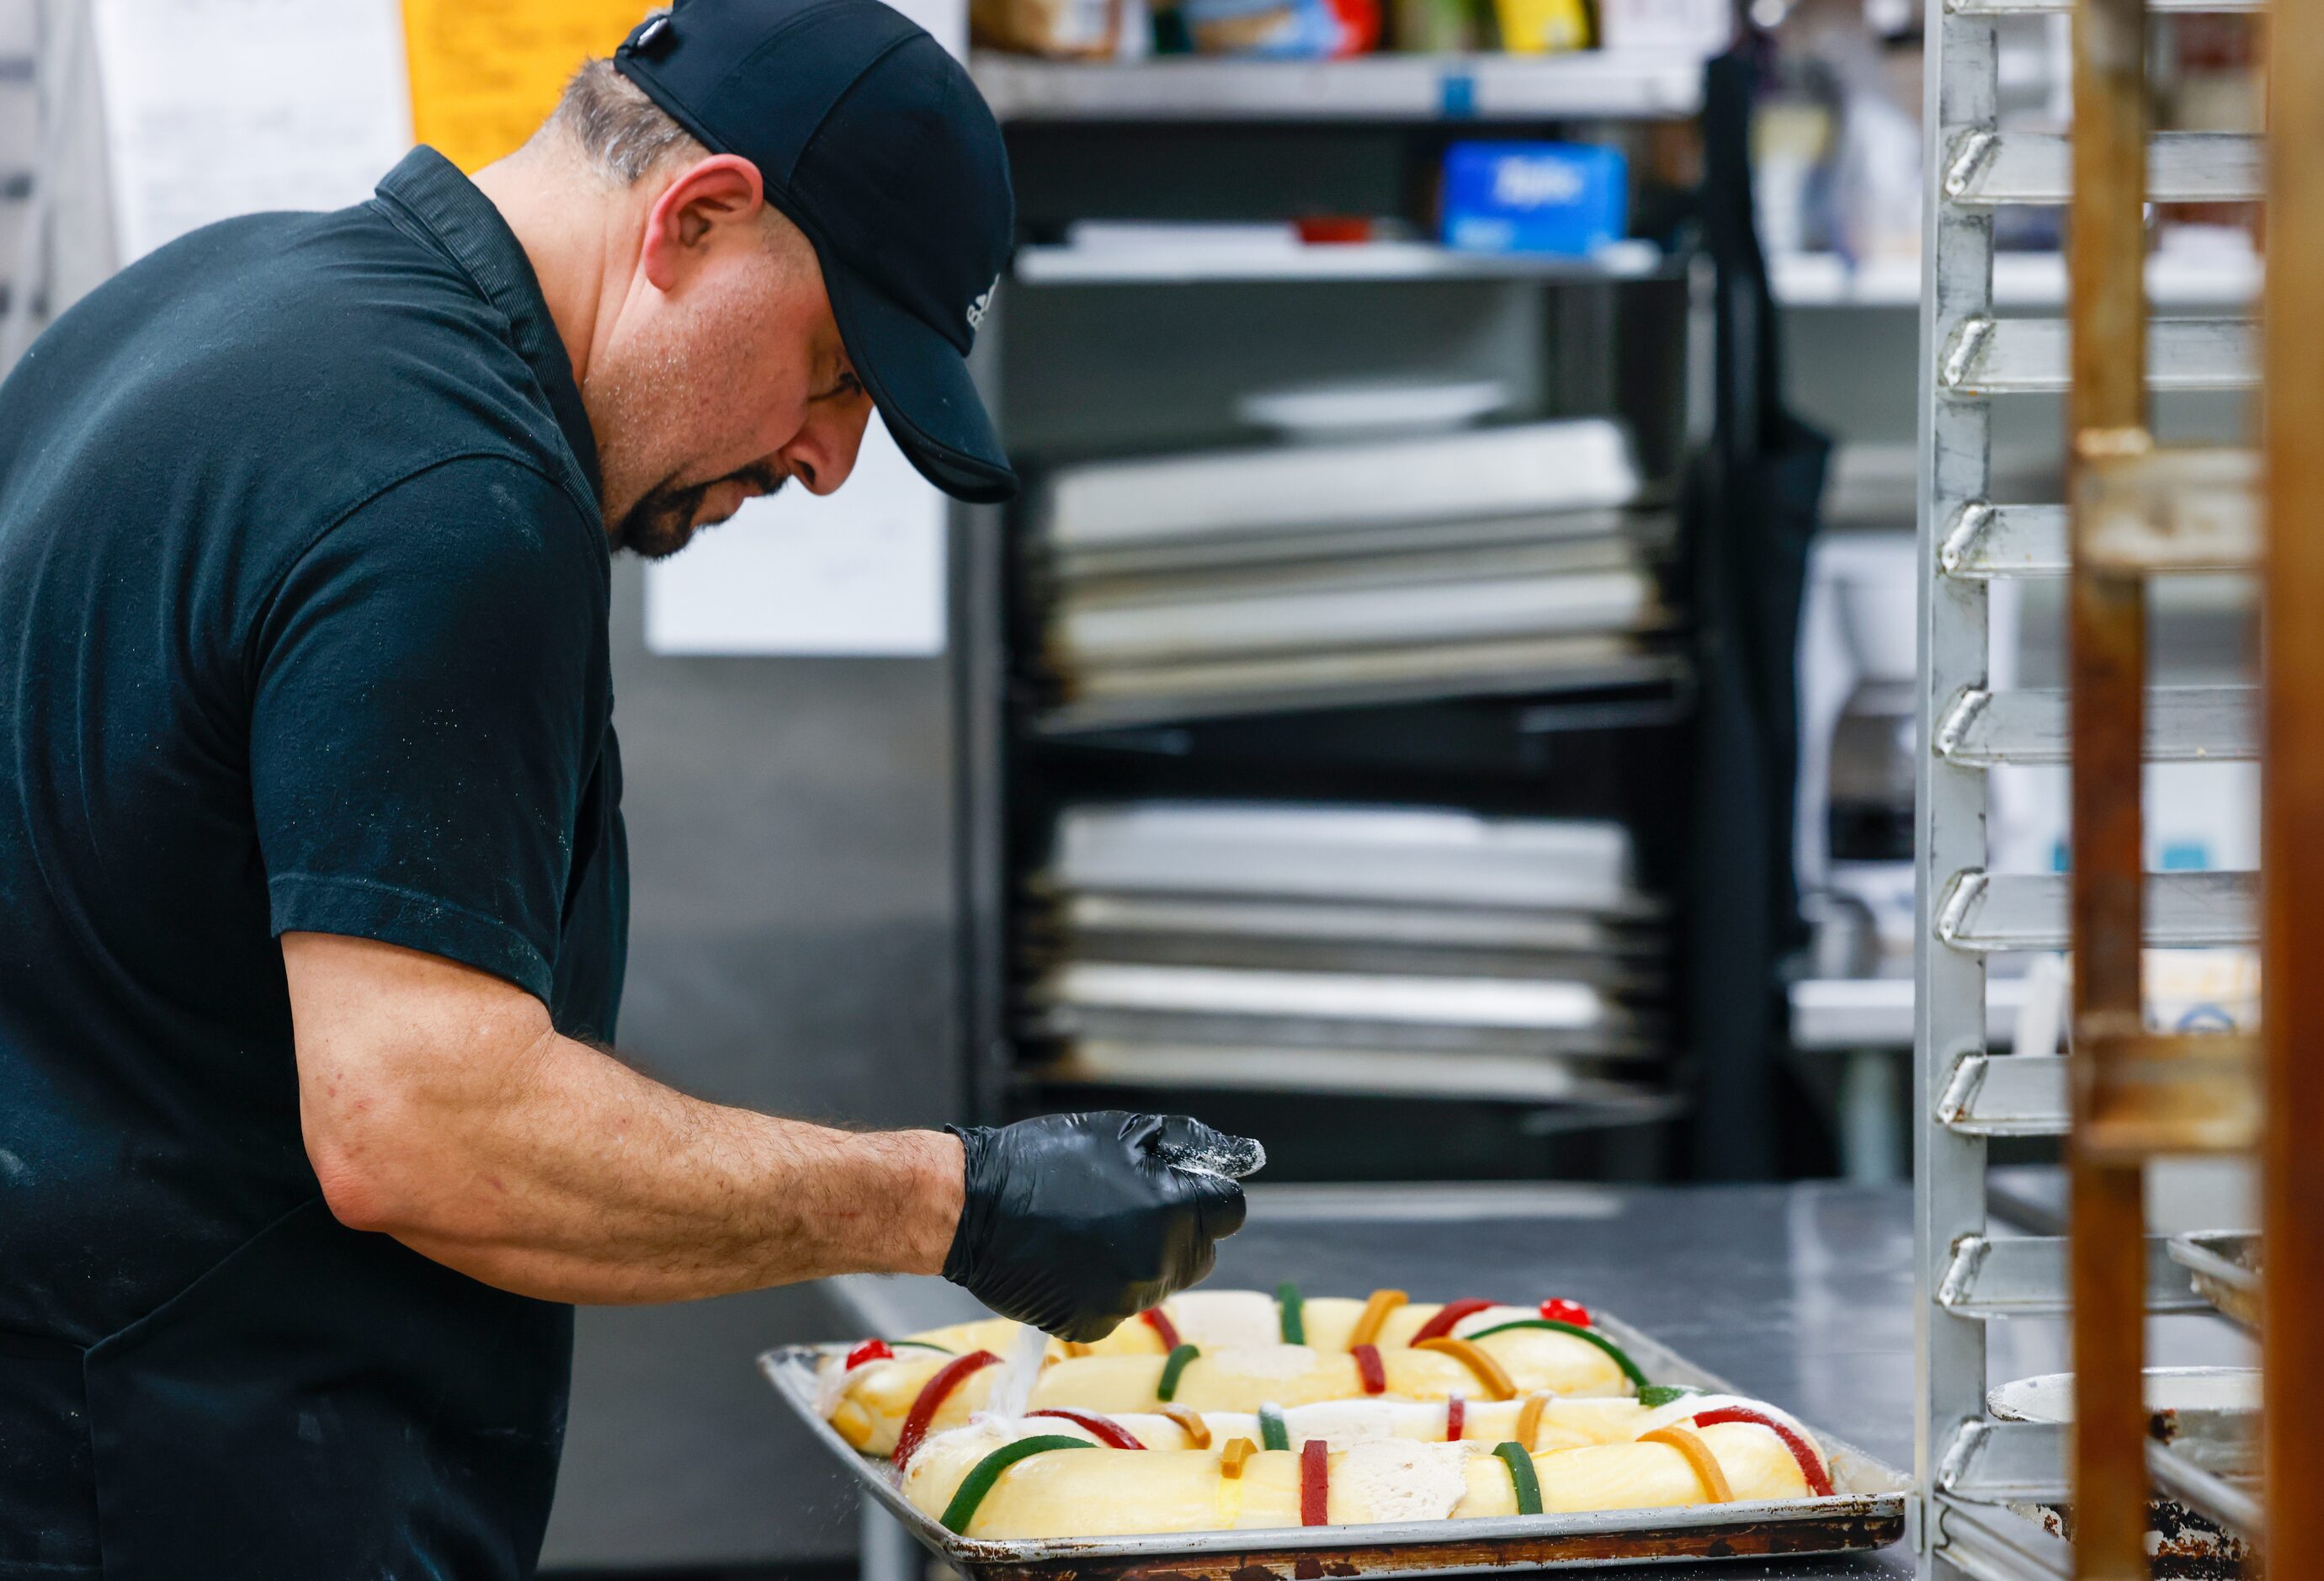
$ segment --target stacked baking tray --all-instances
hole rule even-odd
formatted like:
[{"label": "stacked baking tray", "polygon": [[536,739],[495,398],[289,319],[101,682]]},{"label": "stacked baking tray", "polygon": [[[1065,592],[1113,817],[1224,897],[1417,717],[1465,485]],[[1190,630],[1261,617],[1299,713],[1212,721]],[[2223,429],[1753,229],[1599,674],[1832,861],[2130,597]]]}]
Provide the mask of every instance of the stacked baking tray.
[{"label": "stacked baking tray", "polygon": [[1027,932],[1032,960],[1025,1000],[1029,1032],[1047,1052],[1044,1077],[1083,1084],[1257,1088],[1502,1099],[1664,1110],[1655,1085],[1664,938],[1659,908],[1637,884],[1628,832],[1611,823],[1488,818],[1431,809],[1161,801],[1070,807],[1059,818],[1050,861],[1031,880]]},{"label": "stacked baking tray", "polygon": [[1682,668],[1654,570],[1675,537],[1673,513],[1650,500],[1618,425],[1588,419],[1327,445],[1312,444],[1078,466],[1055,475],[1038,514],[1028,565],[1040,628],[1039,660],[1052,703],[1041,725],[1057,730],[1480,693],[1596,691],[1668,685]]}]

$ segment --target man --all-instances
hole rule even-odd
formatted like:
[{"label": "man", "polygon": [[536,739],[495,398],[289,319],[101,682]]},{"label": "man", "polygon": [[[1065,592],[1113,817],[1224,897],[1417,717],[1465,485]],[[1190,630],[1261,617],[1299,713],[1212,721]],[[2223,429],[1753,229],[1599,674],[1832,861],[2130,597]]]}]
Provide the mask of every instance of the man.
[{"label": "man", "polygon": [[681,1299],[848,1271],[945,1272],[1004,1312],[1084,1339],[1203,1275],[1243,1211],[1233,1182],[1171,1163],[1223,1141],[1190,1122],[1122,1115],[1058,1116],[998,1130],[856,1135],[691,1101],[608,1057],[623,961],[626,881],[608,670],[609,550],[666,555],[760,493],[841,486],[874,404],[920,470],[963,498],[1003,498],[1014,483],[963,365],[1010,239],[1010,200],[999,133],[959,68],[924,33],[873,0],[688,0],[584,72],[529,146],[470,180],[420,149],[352,210],[250,217],[198,231],[125,271],[61,319],[0,390],[0,1578],[519,1577],[533,1569],[561,1442],[572,1303]]}]

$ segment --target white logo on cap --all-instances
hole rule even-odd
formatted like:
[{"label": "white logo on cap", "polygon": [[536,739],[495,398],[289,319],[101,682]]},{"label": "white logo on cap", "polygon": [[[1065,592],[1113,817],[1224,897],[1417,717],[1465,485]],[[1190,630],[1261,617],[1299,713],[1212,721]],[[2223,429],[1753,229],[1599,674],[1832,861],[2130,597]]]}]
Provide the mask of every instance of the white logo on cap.
[{"label": "white logo on cap", "polygon": [[999,277],[997,273],[991,286],[973,301],[966,310],[966,319],[973,334],[978,331],[989,312],[991,304],[998,285]]}]

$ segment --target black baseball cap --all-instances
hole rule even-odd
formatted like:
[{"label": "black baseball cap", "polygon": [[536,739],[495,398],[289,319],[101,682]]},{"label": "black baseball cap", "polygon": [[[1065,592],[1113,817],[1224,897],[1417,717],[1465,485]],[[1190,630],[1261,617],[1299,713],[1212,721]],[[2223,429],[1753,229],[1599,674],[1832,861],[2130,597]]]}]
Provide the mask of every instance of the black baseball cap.
[{"label": "black baseball cap", "polygon": [[1010,254],[1015,212],[1004,147],[996,121],[961,65],[924,30],[879,0],[682,0],[637,26],[614,53],[614,67],[711,150],[749,159],[760,171],[768,201],[799,227],[816,250],[839,329],[855,368],[902,450],[930,482],[960,499],[988,504],[1013,496],[1018,482],[967,371],[966,359]]}]

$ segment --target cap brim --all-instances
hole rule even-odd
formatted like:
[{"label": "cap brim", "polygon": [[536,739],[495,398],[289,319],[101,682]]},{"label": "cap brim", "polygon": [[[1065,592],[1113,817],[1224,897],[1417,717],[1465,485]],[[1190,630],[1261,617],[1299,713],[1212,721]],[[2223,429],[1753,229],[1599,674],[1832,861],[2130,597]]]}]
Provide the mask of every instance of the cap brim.
[{"label": "cap brim", "polygon": [[934,328],[851,272],[825,262],[825,282],[837,325],[852,362],[901,450],[927,480],[954,498],[975,504],[1001,503],[1015,496],[1019,486],[960,351]]}]

